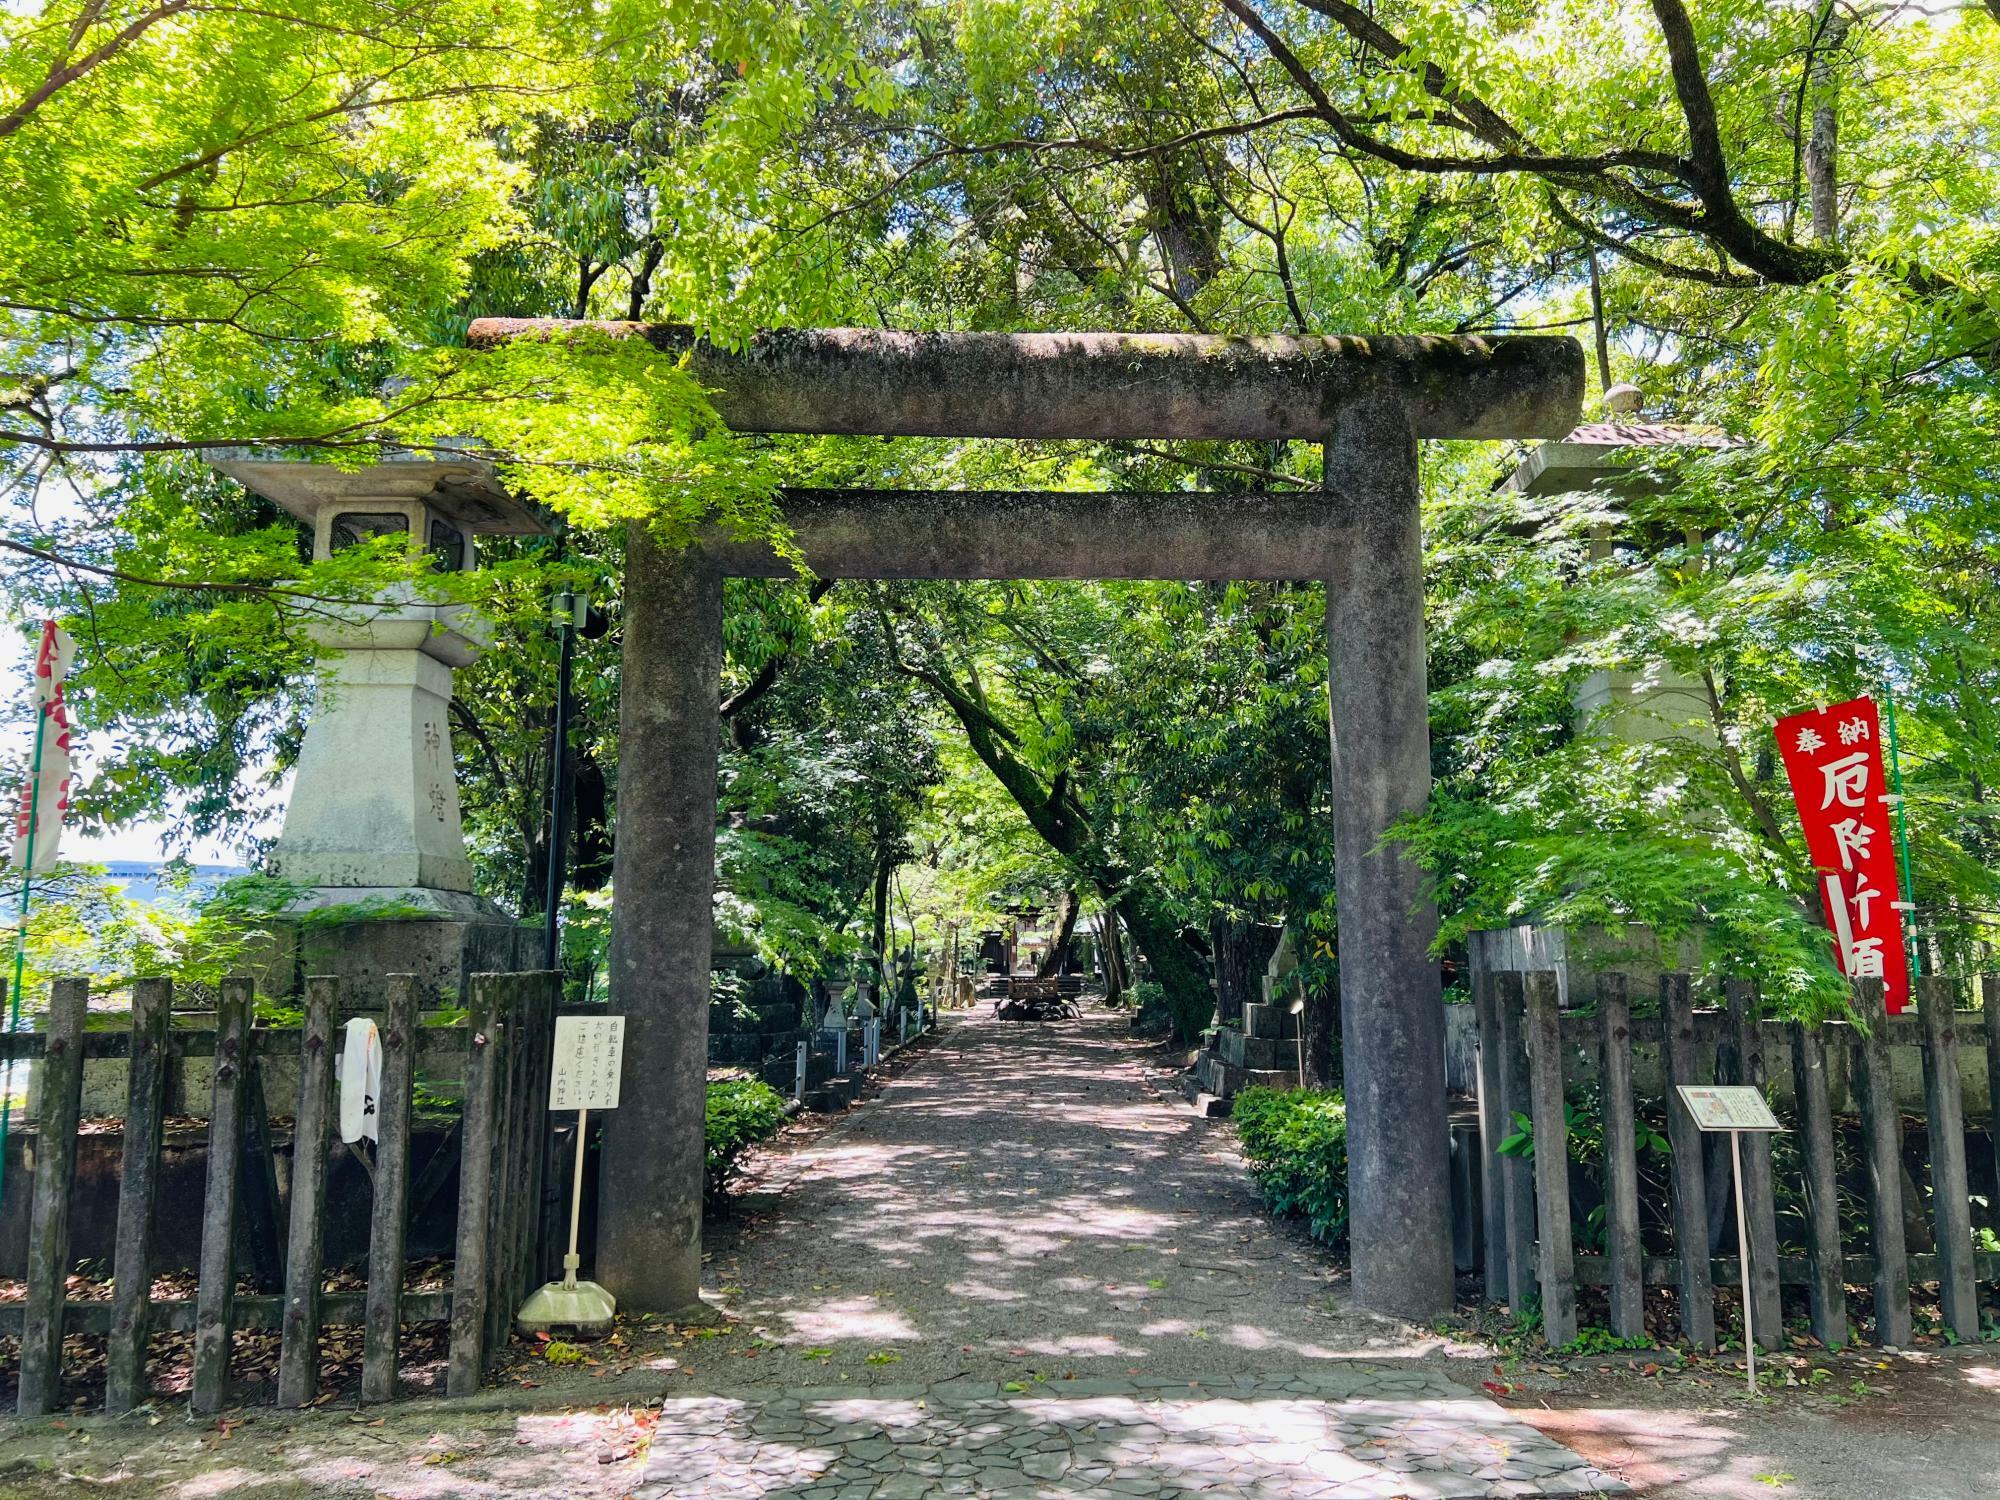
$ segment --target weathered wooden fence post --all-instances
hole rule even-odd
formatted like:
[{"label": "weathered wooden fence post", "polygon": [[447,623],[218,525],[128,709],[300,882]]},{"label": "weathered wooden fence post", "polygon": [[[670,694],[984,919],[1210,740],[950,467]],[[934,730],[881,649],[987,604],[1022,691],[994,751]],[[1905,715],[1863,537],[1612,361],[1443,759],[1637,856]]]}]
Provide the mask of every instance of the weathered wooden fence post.
[{"label": "weathered wooden fence post", "polygon": [[1958,1038],[1955,1014],[1957,982],[1942,976],[1923,976],[1916,981],[1926,1055],[1927,1117],[1935,1231],[1943,1321],[1959,1339],[1976,1340],[1980,1335],[1979,1301],[1974,1267]]},{"label": "weathered wooden fence post", "polygon": [[551,1206],[547,1183],[550,1140],[548,1094],[553,1056],[553,1028],[560,997],[560,974],[556,971],[536,971],[523,976],[530,1007],[527,1042],[529,1049],[526,1154],[525,1168],[529,1212],[521,1226],[517,1272],[519,1297],[524,1297],[549,1276],[552,1266],[545,1252],[555,1245],[555,1237],[543,1235],[544,1221],[553,1226],[561,1216],[544,1213]]},{"label": "weathered wooden fence post", "polygon": [[162,978],[144,978],[133,981],[130,1020],[130,1052],[113,1263],[114,1289],[111,1328],[107,1339],[105,1410],[113,1415],[131,1410],[145,1398],[151,1284],[153,1279],[152,1224],[158,1192],[163,1129],[166,1055],[173,991],[172,981]]},{"label": "weathered wooden fence post", "polygon": [[1526,1009],[1532,1106],[1537,1223],[1537,1272],[1541,1287],[1544,1335],[1550,1347],[1561,1348],[1577,1338],[1574,1255],[1569,1204],[1567,1120],[1564,1105],[1563,1062],[1557,977],[1552,971],[1537,971],[1526,975]]},{"label": "weathered wooden fence post", "polygon": [[1792,1023],[1794,1080],[1797,1097],[1808,1241],[1812,1270],[1810,1289],[1811,1323],[1814,1335],[1831,1350],[1845,1346],[1849,1336],[1835,1146],[1824,1042],[1818,1024]]},{"label": "weathered wooden fence post", "polygon": [[1901,1187],[1903,1126],[1892,1074],[1883,981],[1863,978],[1855,983],[1856,1008],[1865,1030],[1859,1043],[1863,1146],[1867,1166],[1872,1246],[1875,1260],[1876,1341],[1884,1346],[1905,1347],[1913,1337]]},{"label": "weathered wooden fence post", "polygon": [[446,1394],[468,1396],[478,1389],[491,1353],[488,1312],[492,1289],[492,1241],[493,1165],[499,1122],[499,1082],[504,1071],[507,1036],[496,995],[497,976],[474,976],[470,1050],[464,1079],[459,1197]]},{"label": "weathered wooden fence post", "polygon": [[1512,1131],[1504,1094],[1501,1055],[1501,1026],[1492,973],[1482,972],[1473,981],[1473,999],[1479,1042],[1477,1053],[1477,1080],[1481,1146],[1481,1197],[1484,1249],[1485,1295],[1490,1302],[1501,1303],[1509,1298],[1507,1218],[1502,1158],[1496,1148]]},{"label": "weathered wooden fence post", "polygon": [[294,1137],[277,1405],[288,1408],[304,1406],[317,1394],[319,1375],[320,1300],[323,1284],[325,1197],[332,1118],[332,1076],[340,981],[328,976],[313,976],[306,979],[306,1010],[300,1048],[299,1090]]},{"label": "weathered wooden fence post", "polygon": [[239,1159],[244,1180],[240,1187],[242,1220],[252,1282],[258,1293],[282,1292],[285,1284],[285,1244],[275,1159],[269,1125],[270,1109],[264,1085],[264,1059],[271,1031],[257,1026],[253,1015],[248,1040],[241,1155]]},{"label": "weathered wooden fence post", "polygon": [[[1747,1132],[1739,1143],[1749,1268],[1748,1283],[1753,1306],[1746,1314],[1755,1328],[1759,1347],[1777,1349],[1782,1337],[1782,1310],[1770,1137],[1763,1132]],[[1729,981],[1725,991],[1730,1029],[1735,1040],[1736,1084],[1765,1091],[1767,1076],[1761,1039],[1760,1006],[1754,985],[1743,981]]]},{"label": "weathered wooden fence post", "polygon": [[217,1008],[210,1129],[193,1353],[191,1405],[196,1412],[213,1413],[225,1404],[233,1339],[234,1287],[234,1255],[239,1199],[239,1155],[243,1139],[242,1116],[246,1090],[252,986],[248,979],[232,978],[223,982]]},{"label": "weathered wooden fence post", "polygon": [[[1510,1308],[1517,1321],[1524,1316],[1528,1304],[1537,1294],[1538,1284],[1535,1260],[1535,1190],[1532,1166],[1526,1159],[1511,1155],[1503,1158],[1503,1169]],[[1503,1108],[1507,1123],[1501,1139],[1510,1133],[1515,1114],[1528,1118],[1531,1108],[1524,1029],[1524,987],[1519,973],[1502,973],[1494,976],[1495,998],[1500,1020],[1500,1067]]]},{"label": "weathered wooden fence post", "polygon": [[1682,1084],[1698,1084],[1695,1039],[1688,974],[1667,973],[1660,975],[1660,1000],[1671,1166],[1675,1252],[1679,1263],[1680,1324],[1683,1336],[1699,1350],[1714,1350],[1716,1341],[1701,1133],[1674,1091]]},{"label": "weathered wooden fence post", "polygon": [[361,1399],[371,1403],[392,1400],[396,1393],[408,1207],[411,1112],[419,1006],[418,983],[414,975],[387,975],[387,1006],[381,1032],[382,1062],[374,1193],[371,1216],[367,1292],[365,1302]]},{"label": "weathered wooden fence post", "polygon": [[16,1411],[23,1416],[43,1415],[52,1408],[60,1387],[66,1281],[68,1272],[70,1193],[75,1171],[83,1069],[83,1039],[90,991],[86,979],[54,980],[46,1019],[28,1245],[20,1375]]},{"label": "weathered wooden fence post", "polygon": [[1609,1278],[1610,1328],[1615,1337],[1634,1340],[1644,1337],[1643,1268],[1638,1199],[1635,1114],[1627,975],[1608,971],[1597,978],[1597,996],[1602,1049],[1604,1132],[1605,1231]]}]

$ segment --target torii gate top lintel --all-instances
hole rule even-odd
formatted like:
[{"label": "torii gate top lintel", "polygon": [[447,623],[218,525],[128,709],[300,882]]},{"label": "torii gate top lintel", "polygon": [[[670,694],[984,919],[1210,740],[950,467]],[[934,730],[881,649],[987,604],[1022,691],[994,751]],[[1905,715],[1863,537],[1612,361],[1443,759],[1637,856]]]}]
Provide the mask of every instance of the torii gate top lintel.
[{"label": "torii gate top lintel", "polygon": [[739,353],[719,348],[672,324],[487,318],[470,324],[468,345],[485,349],[521,339],[564,340],[591,335],[644,342],[672,357],[690,356],[694,375],[715,391],[716,410],[734,431],[842,435],[1112,439],[1324,439],[1340,409],[1391,397],[1403,407],[1416,438],[1561,437],[1578,421],[1585,379],[1584,351],[1571,337],[1356,335],[1234,337],[1177,333],[923,333],[857,328],[774,330],[754,335]]}]

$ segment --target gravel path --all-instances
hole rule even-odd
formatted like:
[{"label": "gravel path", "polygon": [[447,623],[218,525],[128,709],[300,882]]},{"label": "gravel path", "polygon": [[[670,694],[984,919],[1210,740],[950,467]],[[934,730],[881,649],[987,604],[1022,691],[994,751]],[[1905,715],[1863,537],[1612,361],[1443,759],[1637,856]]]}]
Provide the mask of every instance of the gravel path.
[{"label": "gravel path", "polygon": [[1097,1013],[1053,1028],[1000,1022],[983,1013],[951,1017],[940,1041],[872,1101],[782,1164],[774,1207],[714,1251],[707,1280],[765,1347],[669,1398],[655,1430],[646,1497],[797,1496],[828,1500],[892,1500],[937,1494],[1027,1497],[1062,1494],[1422,1497],[1583,1494],[1620,1486],[1424,1360],[1408,1329],[1354,1312],[1326,1255],[1260,1211],[1229,1132],[1154,1091],[1119,1017]]},{"label": "gravel path", "polygon": [[[713,1257],[706,1280],[729,1310],[771,1339],[843,1371],[874,1354],[899,1383],[954,1378],[1008,1381],[1028,1371],[1049,1376],[1296,1374],[1309,1361],[1410,1351],[1405,1329],[1355,1315],[1339,1304],[1340,1279],[1323,1251],[1261,1212],[1228,1131],[1165,1099],[1149,1085],[1121,1017],[1098,1012],[1059,1027],[1002,1022],[983,1012],[951,1016],[931,1052],[782,1168],[783,1194],[774,1209]],[[754,1379],[797,1381],[796,1361],[758,1360]]]}]

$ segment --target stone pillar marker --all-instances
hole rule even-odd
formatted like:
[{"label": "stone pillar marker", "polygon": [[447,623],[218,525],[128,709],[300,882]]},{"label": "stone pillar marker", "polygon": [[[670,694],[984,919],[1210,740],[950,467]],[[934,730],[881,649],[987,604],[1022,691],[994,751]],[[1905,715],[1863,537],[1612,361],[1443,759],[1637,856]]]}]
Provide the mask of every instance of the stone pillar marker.
[{"label": "stone pillar marker", "polygon": [[1443,1030],[1439,973],[1428,949],[1436,931],[1436,914],[1416,864],[1397,849],[1376,847],[1392,823],[1425,807],[1431,787],[1418,464],[1415,436],[1400,405],[1384,402],[1346,406],[1337,416],[1325,447],[1324,479],[1330,520],[1344,541],[1327,584],[1327,627],[1344,1081],[1349,1142],[1352,1273],[1355,1300],[1370,1309],[1424,1321],[1450,1313],[1453,1304]]},{"label": "stone pillar marker", "polygon": [[614,862],[616,905],[610,952],[611,1009],[626,1016],[623,1104],[604,1118],[596,1279],[614,1291],[622,1310],[660,1313],[687,1322],[711,1317],[699,1299],[709,1003],[715,873],[715,816],[722,651],[722,580],[712,560],[697,548],[670,553],[639,523],[627,535],[621,679],[618,820]]}]

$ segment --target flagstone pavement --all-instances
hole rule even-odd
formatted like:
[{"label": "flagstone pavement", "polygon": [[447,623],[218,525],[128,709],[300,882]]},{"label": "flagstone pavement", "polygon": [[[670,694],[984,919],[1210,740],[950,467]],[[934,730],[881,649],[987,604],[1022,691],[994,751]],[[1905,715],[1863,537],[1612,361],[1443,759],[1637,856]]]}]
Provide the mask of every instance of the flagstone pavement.
[{"label": "flagstone pavement", "polygon": [[1098,1014],[1056,1027],[1017,1026],[983,1014],[948,1017],[942,1041],[865,1105],[781,1166],[777,1206],[721,1248],[710,1268],[718,1302],[757,1331],[764,1353],[725,1379],[671,1392],[655,1429],[642,1497],[916,1500],[924,1496],[1341,1497],[1557,1496],[1620,1492],[1626,1487],[1420,1356],[1421,1338],[1346,1307],[1323,1252],[1259,1212],[1227,1127],[1199,1119],[1150,1087],[1118,1017]]}]

